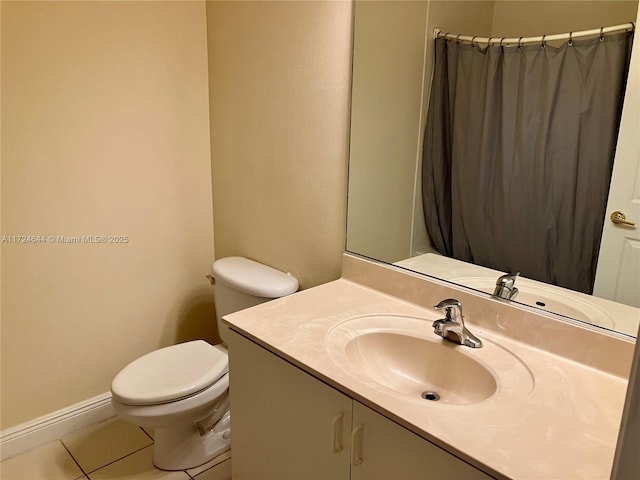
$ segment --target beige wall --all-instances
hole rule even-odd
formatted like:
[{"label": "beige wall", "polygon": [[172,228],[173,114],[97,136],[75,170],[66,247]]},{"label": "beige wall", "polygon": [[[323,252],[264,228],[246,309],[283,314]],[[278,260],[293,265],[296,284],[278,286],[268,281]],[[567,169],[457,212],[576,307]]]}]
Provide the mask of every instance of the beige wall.
[{"label": "beige wall", "polygon": [[345,234],[346,173],[348,153],[349,89],[351,58],[351,2],[216,2],[207,3],[210,75],[211,143],[216,257],[242,255],[291,273],[299,278],[302,289],[339,277]]},{"label": "beige wall", "polygon": [[436,27],[445,32],[466,33],[482,36],[490,34],[496,1],[490,0],[432,0],[430,4],[428,28],[429,34],[432,35],[433,31]]},{"label": "beige wall", "polygon": [[204,277],[214,256],[211,200],[205,6],[203,2],[14,2],[2,1],[2,235],[127,235],[129,243],[104,245],[47,243],[31,244],[2,243],[2,429],[107,392],[112,377],[129,361],[158,347],[197,337],[214,338],[211,290]]},{"label": "beige wall", "polygon": [[495,4],[492,31],[492,36],[516,37],[569,32],[597,28],[603,26],[610,26],[634,21],[638,4],[638,0],[608,1],[586,1],[582,0],[546,1],[525,0],[519,1],[511,1],[497,0]]}]

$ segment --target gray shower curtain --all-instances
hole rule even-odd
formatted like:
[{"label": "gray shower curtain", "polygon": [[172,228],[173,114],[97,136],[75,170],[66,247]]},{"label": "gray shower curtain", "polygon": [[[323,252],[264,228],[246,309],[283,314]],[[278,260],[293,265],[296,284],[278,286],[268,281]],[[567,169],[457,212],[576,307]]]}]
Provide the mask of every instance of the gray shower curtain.
[{"label": "gray shower curtain", "polygon": [[559,47],[532,45],[517,47],[481,47],[442,39],[436,39],[435,67],[423,149],[423,203],[428,233],[436,249],[444,255],[503,271],[518,271],[526,277],[588,293],[592,292],[632,40],[631,34],[622,33],[569,42]]}]

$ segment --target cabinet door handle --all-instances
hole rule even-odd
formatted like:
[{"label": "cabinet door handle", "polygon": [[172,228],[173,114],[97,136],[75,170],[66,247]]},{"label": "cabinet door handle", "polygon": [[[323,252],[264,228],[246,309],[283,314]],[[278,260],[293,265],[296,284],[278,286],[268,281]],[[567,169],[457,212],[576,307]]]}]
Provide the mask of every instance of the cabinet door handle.
[{"label": "cabinet door handle", "polygon": [[343,449],[343,441],[342,443],[343,435],[343,423],[344,415],[342,412],[333,417],[332,424],[333,433],[332,444],[332,449],[334,453],[340,453]]},{"label": "cabinet door handle", "polygon": [[357,466],[363,464],[362,441],[362,435],[364,427],[362,424],[354,428],[351,435],[351,466]]}]

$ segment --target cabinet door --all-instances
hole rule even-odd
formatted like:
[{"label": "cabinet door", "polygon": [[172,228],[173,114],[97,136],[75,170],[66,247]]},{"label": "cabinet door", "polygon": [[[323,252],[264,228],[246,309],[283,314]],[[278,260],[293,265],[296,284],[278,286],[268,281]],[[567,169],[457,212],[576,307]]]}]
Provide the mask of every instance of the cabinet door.
[{"label": "cabinet door", "polygon": [[346,396],[236,333],[231,332],[229,341],[232,449],[232,479],[240,480],[349,480],[349,438],[351,423],[352,400]]},{"label": "cabinet door", "polygon": [[492,478],[475,468],[358,402],[354,401],[353,413],[352,458],[351,480],[387,480],[391,479],[414,480],[438,479],[457,480],[488,480]]}]

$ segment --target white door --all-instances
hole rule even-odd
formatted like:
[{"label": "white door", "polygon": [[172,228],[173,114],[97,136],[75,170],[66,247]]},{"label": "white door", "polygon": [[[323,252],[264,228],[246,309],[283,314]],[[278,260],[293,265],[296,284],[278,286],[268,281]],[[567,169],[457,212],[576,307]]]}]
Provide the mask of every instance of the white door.
[{"label": "white door", "polygon": [[[594,287],[594,295],[629,305],[640,307],[640,44],[636,31],[623,109],[610,190]],[[634,224],[614,223],[610,217],[616,212],[621,212],[626,217],[626,221]]]}]

